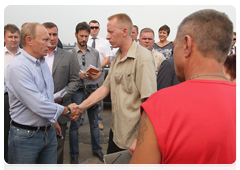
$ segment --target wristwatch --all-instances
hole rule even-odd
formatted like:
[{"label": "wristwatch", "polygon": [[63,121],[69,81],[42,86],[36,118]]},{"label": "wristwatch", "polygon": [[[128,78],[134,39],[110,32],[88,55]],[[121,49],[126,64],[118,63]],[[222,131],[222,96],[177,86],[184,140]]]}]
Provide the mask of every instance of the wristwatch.
[{"label": "wristwatch", "polygon": [[67,107],[68,109],[68,113],[67,111],[66,115],[68,118],[71,114],[71,111],[69,107]]}]

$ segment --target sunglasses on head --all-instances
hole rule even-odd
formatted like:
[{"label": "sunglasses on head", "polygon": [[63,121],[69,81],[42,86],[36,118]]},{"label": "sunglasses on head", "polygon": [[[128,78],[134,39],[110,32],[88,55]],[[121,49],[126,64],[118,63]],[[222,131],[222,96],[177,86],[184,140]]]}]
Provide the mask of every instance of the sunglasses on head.
[{"label": "sunglasses on head", "polygon": [[85,55],[82,55],[82,65],[85,66]]},{"label": "sunglasses on head", "polygon": [[96,28],[94,29],[99,29],[99,27],[91,27],[89,28],[93,29]]}]

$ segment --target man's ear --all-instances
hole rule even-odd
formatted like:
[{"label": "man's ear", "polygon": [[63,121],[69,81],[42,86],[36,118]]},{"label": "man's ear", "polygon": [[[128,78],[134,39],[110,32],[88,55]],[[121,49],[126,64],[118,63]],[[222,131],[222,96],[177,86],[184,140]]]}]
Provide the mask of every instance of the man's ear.
[{"label": "man's ear", "polygon": [[32,37],[31,36],[27,36],[26,39],[26,43],[30,46],[32,46]]},{"label": "man's ear", "polygon": [[184,53],[186,58],[188,58],[191,54],[192,49],[193,45],[192,43],[194,43],[192,41],[192,37],[188,35],[185,35],[184,38],[184,42],[183,40],[184,46]]},{"label": "man's ear", "polygon": [[128,32],[127,28],[123,28],[122,30],[124,38],[128,33]]}]

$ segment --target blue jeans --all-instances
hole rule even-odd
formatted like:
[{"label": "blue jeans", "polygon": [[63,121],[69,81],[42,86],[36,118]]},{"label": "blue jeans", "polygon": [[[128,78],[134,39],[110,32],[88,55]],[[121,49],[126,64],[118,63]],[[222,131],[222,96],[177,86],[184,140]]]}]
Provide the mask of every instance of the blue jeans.
[{"label": "blue jeans", "polygon": [[36,164],[34,163],[43,164],[56,164],[57,162],[57,144],[56,133],[54,128],[53,125],[51,127],[49,131],[45,131],[41,130],[37,131],[27,130],[16,127],[12,125],[10,125],[9,137],[8,142],[9,146],[8,151],[8,160],[10,164]]},{"label": "blue jeans", "polygon": [[[102,151],[102,147],[100,145],[100,131],[98,125],[98,113],[99,109],[98,107],[94,109],[92,108],[87,109],[88,116],[90,127],[91,140],[92,150],[93,153],[97,153]],[[78,134],[78,130],[80,126],[80,116],[77,121],[71,121],[69,133],[69,138],[70,152],[70,156],[73,157],[78,157],[79,155]],[[72,103],[81,104],[84,99],[84,92],[82,91],[78,91],[73,95],[72,96]]]}]

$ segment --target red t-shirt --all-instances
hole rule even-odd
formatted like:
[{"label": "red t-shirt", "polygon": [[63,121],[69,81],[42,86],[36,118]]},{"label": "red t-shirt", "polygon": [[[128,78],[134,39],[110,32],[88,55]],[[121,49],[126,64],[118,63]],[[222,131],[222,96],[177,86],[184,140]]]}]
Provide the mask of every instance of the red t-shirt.
[{"label": "red t-shirt", "polygon": [[157,136],[158,144],[162,157],[161,163],[178,164],[227,164],[234,163],[236,159],[236,84],[232,82],[194,79],[187,81],[172,87],[166,88],[155,93],[145,102],[141,106],[141,113],[144,108],[151,121],[155,130]]}]

